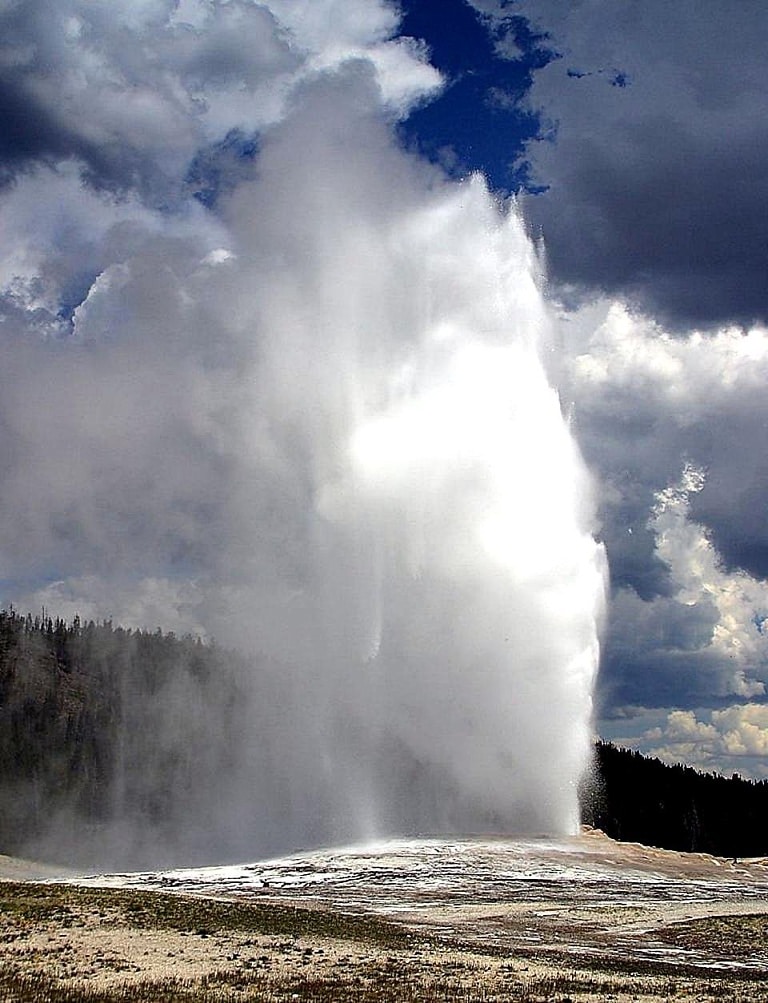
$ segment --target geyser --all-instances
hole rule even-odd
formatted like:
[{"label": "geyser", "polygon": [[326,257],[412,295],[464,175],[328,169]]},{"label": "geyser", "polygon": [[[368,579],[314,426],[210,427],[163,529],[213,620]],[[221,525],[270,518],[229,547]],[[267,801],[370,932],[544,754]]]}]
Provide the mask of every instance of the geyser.
[{"label": "geyser", "polygon": [[276,511],[262,499],[252,522],[253,562],[246,573],[260,583],[244,592],[254,628],[251,640],[285,666],[286,712],[279,714],[267,738],[291,808],[286,817],[292,843],[349,840],[387,833],[489,830],[567,832],[578,823],[577,786],[589,754],[591,704],[604,585],[603,549],[593,540],[589,479],[545,369],[549,331],[538,260],[515,206],[498,205],[479,176],[451,184],[398,149],[381,119],[368,73],[349,66],[332,81],[319,81],[263,147],[258,182],[241,187],[229,205],[238,290],[246,289],[254,342],[252,433],[245,446],[257,471],[270,471]]},{"label": "geyser", "polygon": [[[125,692],[116,779],[98,804],[110,809],[86,839],[74,805],[74,842],[96,857],[113,837],[117,864],[241,857],[391,834],[490,831],[566,833],[577,822],[577,786],[590,752],[590,716],[604,588],[604,554],[594,539],[590,482],[547,372],[553,354],[539,261],[516,207],[493,199],[480,176],[454,182],[397,142],[396,122],[440,84],[419,44],[395,38],[397,14],[378,0],[128,4],[107,20],[96,6],[67,0],[39,84],[31,42],[17,54],[38,102],[51,93],[58,118],[82,107],[88,134],[65,147],[93,160],[85,182],[74,154],[54,170],[42,163],[2,193],[9,229],[7,314],[1,337],[15,339],[1,376],[0,417],[9,459],[2,489],[10,527],[0,538],[6,578],[66,571],[66,577],[14,602],[19,606],[137,626],[206,633],[255,657],[252,674],[233,691],[189,667],[128,680],[109,663]],[[48,848],[62,845],[63,822],[57,815]],[[17,28],[44,34],[47,18]],[[79,138],[80,116],[61,123]]]}]

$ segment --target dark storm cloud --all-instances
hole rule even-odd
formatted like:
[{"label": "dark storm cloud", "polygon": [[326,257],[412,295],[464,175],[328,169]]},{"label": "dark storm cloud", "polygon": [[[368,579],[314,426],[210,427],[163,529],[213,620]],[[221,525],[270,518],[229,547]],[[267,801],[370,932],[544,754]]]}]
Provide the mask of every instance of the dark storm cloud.
[{"label": "dark storm cloud", "polygon": [[[92,177],[107,180],[109,153],[86,138],[88,111],[82,107],[79,126],[67,122],[47,89],[59,58],[59,42],[64,33],[63,19],[65,4],[58,13],[34,2],[9,4],[0,14],[0,48],[3,70],[0,74],[0,179],[7,183],[21,170],[34,166],[37,162],[50,163],[72,157],[79,159]],[[61,91],[58,96],[63,102],[66,96]]]},{"label": "dark storm cloud", "polygon": [[686,603],[675,597],[658,597],[651,601],[642,601],[632,590],[620,589],[615,592],[612,602],[610,625],[606,638],[598,698],[601,713],[611,718],[627,707],[663,708],[668,707],[720,707],[740,696],[763,700],[764,694],[760,681],[751,676],[741,675],[728,660],[726,652],[712,642],[722,614],[712,596],[702,595],[698,602]]},{"label": "dark storm cloud", "polygon": [[66,134],[55,125],[47,111],[38,105],[17,81],[6,75],[0,75],[0,180],[6,181],[12,178],[18,169],[40,157],[67,155],[73,150]]},{"label": "dark storm cloud", "polygon": [[[558,283],[625,298],[675,326],[712,326],[728,321],[748,325],[768,317],[768,298],[765,281],[768,205],[768,162],[761,151],[768,146],[768,127],[751,137],[746,148],[714,150],[709,139],[683,135],[680,124],[662,117],[635,132],[621,148],[593,146],[588,140],[560,153],[568,164],[546,194],[527,202],[531,217],[546,235],[551,274]],[[669,135],[675,136],[673,150],[666,150]]]},{"label": "dark storm cloud", "polygon": [[751,685],[733,672],[722,652],[712,645],[713,633],[720,619],[720,612],[706,597],[691,606],[669,597],[642,602],[635,593],[628,590],[618,590],[612,597],[610,624],[605,640],[598,694],[599,713],[609,717],[625,706],[661,708],[668,707],[719,707],[739,696],[762,696],[760,684]]},{"label": "dark storm cloud", "polygon": [[768,294],[765,279],[768,248],[768,118],[766,114],[768,19],[762,0],[725,5],[709,0],[643,3],[556,4],[545,0],[520,0],[514,7],[549,35],[549,41],[560,57],[537,72],[527,102],[541,117],[541,133],[553,136],[527,145],[533,179],[548,190],[528,202],[528,213],[546,238],[552,275],[566,297],[602,293],[624,297],[674,327],[711,326],[726,322],[749,323],[768,318]]}]

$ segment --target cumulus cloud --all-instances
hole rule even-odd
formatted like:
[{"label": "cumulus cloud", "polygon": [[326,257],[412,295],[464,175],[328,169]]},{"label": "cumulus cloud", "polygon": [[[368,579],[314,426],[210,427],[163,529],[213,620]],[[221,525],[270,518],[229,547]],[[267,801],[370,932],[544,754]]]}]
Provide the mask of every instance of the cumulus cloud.
[{"label": "cumulus cloud", "polygon": [[621,589],[613,602],[610,657],[620,664],[620,682],[615,683],[627,702],[661,705],[670,704],[699,705],[733,696],[748,698],[765,695],[768,674],[768,644],[762,627],[768,606],[768,585],[742,572],[726,572],[702,527],[690,520],[690,499],[704,487],[705,479],[702,472],[688,465],[677,483],[658,493],[649,526],[654,535],[657,556],[668,567],[672,595],[642,601],[633,590]]},{"label": "cumulus cloud", "polygon": [[603,713],[612,717],[628,706],[691,707],[713,705],[736,696],[748,698],[762,694],[766,676],[765,643],[760,625],[766,609],[765,531],[754,505],[765,479],[762,446],[766,416],[763,388],[768,377],[768,333],[760,326],[745,333],[733,328],[680,336],[618,304],[594,305],[564,317],[559,331],[564,358],[561,382],[571,408],[573,426],[592,468],[599,476],[603,526],[611,567],[613,592],[601,687]]},{"label": "cumulus cloud", "polygon": [[526,147],[533,181],[547,190],[529,200],[528,211],[545,236],[553,275],[563,296],[592,296],[596,291],[628,299],[675,328],[765,321],[768,314],[764,277],[764,220],[768,211],[768,125],[764,111],[768,25],[761,0],[725,5],[712,0],[651,1],[638,5],[610,2],[561,3],[538,0],[518,0],[514,5],[496,4],[495,20],[503,21],[511,9],[546,35],[555,57],[537,73],[524,103],[541,118],[539,136]]},{"label": "cumulus cloud", "polygon": [[[768,576],[765,529],[756,506],[768,474],[762,448],[767,407],[763,391],[768,375],[768,332],[760,325],[745,333],[730,327],[708,334],[693,331],[686,338],[668,333],[662,326],[615,303],[567,316],[561,328],[561,340],[566,360],[562,380],[565,397],[571,401],[574,425],[588,459],[602,477],[606,525],[617,583],[629,585],[645,597],[669,588],[663,569],[649,560],[653,544],[646,522],[656,493],[675,481],[686,459],[707,472],[705,484],[692,500],[692,515],[710,531],[714,545],[728,569],[741,568],[758,577]],[[634,558],[641,545],[642,561]]]},{"label": "cumulus cloud", "polygon": [[119,196],[84,185],[78,165],[70,160],[50,168],[44,167],[19,177],[3,196],[4,239],[0,251],[0,300],[5,334],[13,330],[53,337],[66,337],[73,333],[73,313],[91,293],[111,280],[106,271],[117,263],[140,258],[153,242],[170,238],[190,245],[192,254],[203,255],[225,239],[220,222],[205,212],[199,203],[191,199],[182,210],[169,217],[147,208],[136,194]]},{"label": "cumulus cloud", "polygon": [[764,704],[740,704],[709,712],[671,711],[660,725],[648,730],[642,737],[649,753],[669,763],[690,763],[705,769],[728,773],[732,771],[751,774],[763,779],[768,778],[768,707]]},{"label": "cumulus cloud", "polygon": [[0,13],[0,60],[3,122],[0,167],[6,180],[43,160],[53,163],[74,157],[95,187],[139,191],[153,206],[168,206],[183,197],[186,170],[197,151],[234,131],[252,135],[281,119],[298,85],[357,57],[372,65],[386,106],[397,116],[440,86],[440,78],[414,41],[391,38],[397,27],[397,16],[387,5],[364,1],[351,4],[256,4],[246,0],[176,3],[169,0],[115,4],[66,0],[55,7],[33,0],[29,3],[8,3]]}]

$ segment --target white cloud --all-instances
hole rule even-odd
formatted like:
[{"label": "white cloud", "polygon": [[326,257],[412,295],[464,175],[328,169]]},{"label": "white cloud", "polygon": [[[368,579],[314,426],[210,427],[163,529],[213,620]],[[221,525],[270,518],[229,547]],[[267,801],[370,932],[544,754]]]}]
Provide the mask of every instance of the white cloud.
[{"label": "white cloud", "polygon": [[[602,472],[608,509],[624,507],[624,519],[633,493],[636,500],[635,523],[626,523],[637,532],[650,511],[655,494],[675,481],[686,459],[706,472],[705,485],[692,501],[694,515],[713,535],[713,542],[729,567],[750,559],[750,546],[755,561],[765,540],[765,528],[754,507],[768,471],[762,447],[768,411],[764,388],[768,380],[768,329],[757,325],[745,333],[729,327],[707,334],[693,330],[684,336],[668,334],[660,325],[616,303],[602,303],[562,317],[558,335],[563,361],[559,377],[564,397],[573,413],[574,426],[590,461]],[[759,574],[761,566],[745,564],[745,569]],[[742,534],[744,553],[740,553],[736,529]]]},{"label": "white cloud", "polygon": [[669,568],[676,601],[690,607],[705,602],[717,611],[712,636],[705,650],[719,661],[729,681],[728,692],[745,697],[752,697],[766,693],[764,679],[768,678],[768,639],[762,629],[762,617],[768,616],[768,584],[741,572],[724,572],[718,556],[702,527],[689,519],[690,497],[704,487],[705,477],[702,471],[687,465],[679,482],[658,493],[650,524],[656,538],[656,552]]},{"label": "white cloud", "polygon": [[[591,384],[598,393],[600,387],[653,394],[655,402],[671,411],[676,421],[682,424],[706,420],[719,404],[730,405],[734,396],[763,387],[768,376],[768,329],[758,324],[746,331],[731,326],[707,333],[692,329],[684,335],[668,333],[658,322],[631,311],[621,302],[605,302],[602,307],[594,305],[586,310],[588,322],[596,325],[588,334],[589,339],[586,352],[573,352],[572,370],[574,382],[584,391]],[[573,318],[567,317],[566,326],[570,325]]]},{"label": "white cloud", "polygon": [[693,711],[672,711],[658,727],[649,730],[643,737],[648,753],[670,763],[684,762],[725,773],[733,771],[758,778],[768,778],[768,705],[747,703],[731,706],[700,715]]},{"label": "white cloud", "polygon": [[764,390],[768,377],[768,330],[758,326],[745,333],[729,327],[712,333],[669,334],[659,324],[616,303],[602,303],[563,317],[558,333],[564,357],[561,384],[571,405],[573,427],[600,482],[599,492],[614,586],[603,684],[609,708],[629,704],[697,706],[732,695],[748,697],[763,693],[768,674],[765,638],[758,627],[768,607],[764,554],[766,534],[758,502],[767,470],[762,446],[768,411]]},{"label": "white cloud", "polygon": [[441,85],[439,74],[427,63],[424,51],[413,41],[392,38],[399,20],[393,8],[376,0],[315,0],[310,4],[237,0],[185,6],[181,11],[165,0],[111,4],[89,0],[64,0],[51,9],[39,3],[16,5],[0,13],[0,61],[13,69],[13,91],[19,104],[18,113],[37,116],[35,131],[27,133],[28,148],[15,151],[20,156],[72,157],[85,164],[99,186],[136,188],[154,205],[177,204],[186,169],[200,147],[220,141],[233,128],[252,135],[283,119],[292,95],[320,72],[336,72],[346,61],[366,61],[392,114],[400,115]]},{"label": "white cloud", "polygon": [[195,201],[191,201],[184,210],[169,217],[148,209],[136,196],[117,198],[108,193],[95,191],[84,184],[75,163],[65,162],[53,168],[42,166],[20,177],[0,198],[3,215],[3,239],[0,245],[0,295],[4,292],[12,304],[25,311],[27,324],[32,320],[32,311],[41,311],[36,327],[46,322],[46,332],[68,334],[68,312],[86,297],[91,283],[97,283],[99,275],[115,261],[138,254],[144,245],[159,237],[164,239],[193,240],[203,254],[224,240],[222,225]]}]

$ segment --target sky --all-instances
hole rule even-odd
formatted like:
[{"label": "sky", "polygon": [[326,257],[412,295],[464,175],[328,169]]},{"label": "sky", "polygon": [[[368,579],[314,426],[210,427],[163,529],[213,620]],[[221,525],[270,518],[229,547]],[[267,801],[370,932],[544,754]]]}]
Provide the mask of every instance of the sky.
[{"label": "sky", "polygon": [[[674,762],[768,778],[768,454],[764,448],[768,423],[768,121],[766,106],[768,15],[763,0],[644,0],[408,0],[398,8],[381,0],[120,0],[2,1],[0,9],[0,599],[22,609],[104,616],[129,624],[227,636],[233,621],[271,617],[269,589],[255,615],[239,584],[254,577],[242,529],[256,520],[272,558],[290,570],[300,561],[278,520],[288,479],[268,430],[243,418],[269,395],[269,382],[244,379],[264,350],[240,336],[256,306],[233,280],[233,238],[253,263],[277,282],[284,229],[323,215],[323,185],[313,188],[295,162],[262,153],[301,104],[314,109],[302,132],[306,163],[330,171],[323,144],[344,126],[315,95],[318,78],[344,103],[362,102],[372,79],[393,141],[425,177],[463,179],[480,170],[499,202],[516,197],[532,240],[542,245],[552,323],[548,368],[594,483],[598,536],[606,544],[611,593],[596,697],[598,734]],[[365,177],[349,172],[349,194],[361,204],[409,187],[377,133],[343,137],[365,147]],[[291,209],[274,201],[247,208],[241,196],[267,170],[280,171]],[[242,459],[256,437],[263,461],[258,469]],[[205,573],[225,582],[214,600],[201,584]],[[276,241],[247,237],[245,222]],[[298,449],[286,430],[285,450]]]}]

